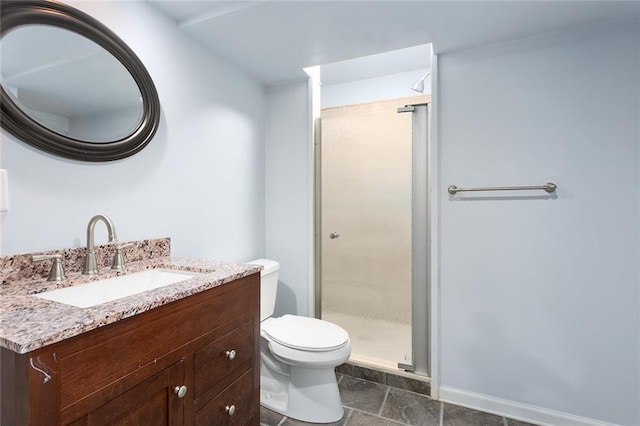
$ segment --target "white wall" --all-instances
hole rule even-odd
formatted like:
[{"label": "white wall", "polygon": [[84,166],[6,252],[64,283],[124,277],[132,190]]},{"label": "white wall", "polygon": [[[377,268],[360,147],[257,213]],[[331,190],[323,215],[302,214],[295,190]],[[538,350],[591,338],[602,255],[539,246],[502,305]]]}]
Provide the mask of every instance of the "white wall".
[{"label": "white wall", "polygon": [[309,315],[309,276],[313,266],[310,259],[313,242],[309,230],[313,227],[311,206],[309,202],[311,183],[311,107],[309,95],[309,83],[305,81],[269,88],[267,92],[265,201],[266,257],[280,262],[280,270],[276,309],[276,315],[291,313],[302,315]]},{"label": "white wall", "polygon": [[[389,99],[421,95],[420,93],[411,90],[411,88],[420,78],[424,76],[428,69],[417,70],[394,74],[381,77],[359,80],[337,84],[323,84],[321,87],[321,102],[322,108],[377,101],[384,99]],[[425,81],[425,94],[429,94],[431,85],[429,76]]]},{"label": "white wall", "polygon": [[[640,315],[639,297],[640,275],[640,43],[638,21],[584,29],[461,52],[440,55],[441,284],[441,396],[460,401],[464,395],[482,406],[482,396],[506,400],[616,424],[640,425]],[[558,184],[557,196],[547,197],[541,192],[448,196],[446,186],[490,186],[543,184],[549,180]]]},{"label": "white wall", "polygon": [[[87,221],[96,213],[107,214],[114,222],[121,240],[171,236],[173,254],[227,260],[247,260],[264,255],[264,163],[263,128],[265,95],[259,84],[226,62],[212,56],[180,32],[174,23],[144,2],[75,2],[71,5],[92,15],[116,32],[139,56],[153,78],[160,96],[162,115],[159,129],[154,139],[143,151],[127,159],[106,163],[77,162],[47,155],[15,140],[10,134],[2,133],[2,167],[8,169],[10,177],[11,211],[3,214],[2,231],[3,254],[8,254],[85,245]],[[106,241],[106,233],[100,224],[96,229],[96,242]]]}]

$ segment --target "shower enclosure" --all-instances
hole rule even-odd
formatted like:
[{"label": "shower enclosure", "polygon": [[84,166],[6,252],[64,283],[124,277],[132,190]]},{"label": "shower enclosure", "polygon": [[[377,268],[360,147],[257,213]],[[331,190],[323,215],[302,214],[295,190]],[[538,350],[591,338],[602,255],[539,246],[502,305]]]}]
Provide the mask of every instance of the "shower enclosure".
[{"label": "shower enclosure", "polygon": [[420,96],[323,109],[321,114],[320,133],[317,138],[318,176],[318,197],[317,250],[319,254],[316,298],[321,318],[338,324],[347,330],[353,343],[351,361],[385,369],[402,369],[427,375],[427,276],[426,195],[427,96]]}]

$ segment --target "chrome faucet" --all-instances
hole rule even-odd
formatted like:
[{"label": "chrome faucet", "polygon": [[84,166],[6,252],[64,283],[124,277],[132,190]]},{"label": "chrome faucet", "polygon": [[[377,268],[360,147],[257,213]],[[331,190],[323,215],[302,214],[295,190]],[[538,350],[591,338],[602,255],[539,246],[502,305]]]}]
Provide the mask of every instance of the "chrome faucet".
[{"label": "chrome faucet", "polygon": [[94,230],[95,226],[98,221],[103,221],[107,227],[108,233],[108,241],[113,242],[117,241],[116,231],[114,225],[108,217],[103,215],[95,215],[89,221],[87,229],[87,244],[85,261],[83,274],[88,275],[93,275],[98,273],[98,268],[97,266],[94,248]]}]

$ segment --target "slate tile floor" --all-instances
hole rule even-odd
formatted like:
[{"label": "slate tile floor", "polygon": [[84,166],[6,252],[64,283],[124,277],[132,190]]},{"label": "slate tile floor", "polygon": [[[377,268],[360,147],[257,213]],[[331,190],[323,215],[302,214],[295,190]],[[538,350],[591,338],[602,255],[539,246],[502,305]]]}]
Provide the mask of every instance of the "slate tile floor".
[{"label": "slate tile floor", "polygon": [[[531,426],[531,424],[432,400],[423,395],[367,380],[346,375],[338,374],[338,382],[345,412],[344,417],[339,421],[330,425],[337,426],[491,426]],[[301,426],[310,424],[291,419],[261,407],[260,425],[265,426]]]}]

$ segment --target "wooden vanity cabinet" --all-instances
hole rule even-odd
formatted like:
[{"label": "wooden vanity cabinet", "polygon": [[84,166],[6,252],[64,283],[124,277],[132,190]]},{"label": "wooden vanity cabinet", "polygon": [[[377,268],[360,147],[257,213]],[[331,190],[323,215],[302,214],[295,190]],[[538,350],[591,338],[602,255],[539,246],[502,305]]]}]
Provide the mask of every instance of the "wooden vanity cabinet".
[{"label": "wooden vanity cabinet", "polygon": [[49,346],[21,355],[3,348],[1,354],[1,405],[0,424],[13,426],[28,425],[253,425],[259,424],[259,321],[260,299],[259,272]]}]

